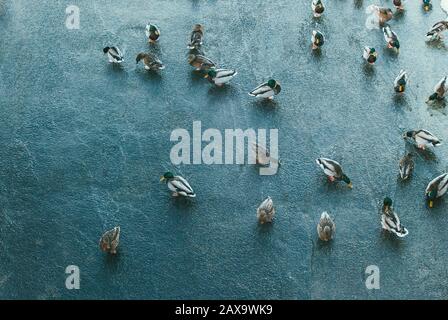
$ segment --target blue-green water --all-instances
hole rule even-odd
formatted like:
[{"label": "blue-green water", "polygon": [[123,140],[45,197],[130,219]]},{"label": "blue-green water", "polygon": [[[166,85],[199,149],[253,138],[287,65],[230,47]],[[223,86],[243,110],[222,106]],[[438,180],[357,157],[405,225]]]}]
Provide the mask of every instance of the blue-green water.
[{"label": "blue-green water", "polygon": [[[436,82],[447,72],[447,46],[425,44],[425,32],[436,22],[446,17],[435,0],[432,12],[424,13],[418,1],[408,1],[406,12],[390,23],[401,39],[401,53],[397,56],[385,49],[382,32],[365,28],[367,1],[338,0],[326,2],[326,12],[320,20],[313,20],[309,1],[108,1],[60,1],[2,0],[0,9],[0,298],[51,299],[130,299],[238,298],[243,299],[448,298],[447,201],[442,199],[432,211],[426,208],[423,191],[430,180],[447,169],[448,146],[436,148],[434,157],[417,156],[415,174],[407,184],[397,180],[398,162],[406,148],[400,134],[407,129],[425,128],[448,140],[446,110],[430,108],[424,103]],[[178,127],[190,130],[195,120],[202,121],[203,128],[278,128],[281,168],[276,176],[260,176],[253,165],[170,165],[170,132]],[[194,73],[186,61],[187,44],[192,25],[199,22],[206,26],[204,52],[221,65],[237,69],[239,73],[230,85],[218,90]],[[381,231],[378,204],[386,194],[392,197],[403,224],[409,229],[409,236],[400,240]],[[313,160],[321,155],[340,161],[355,185],[353,190],[329,184]],[[159,176],[168,170],[184,175],[195,189],[198,197],[190,202],[171,198],[166,186],[159,183]],[[273,103],[259,102],[246,93],[271,76],[281,81],[283,90]],[[324,209],[336,218],[337,230],[335,241],[324,245],[317,240],[316,225]],[[97,245],[101,233],[119,224],[122,229],[118,256],[106,256]],[[155,51],[167,66],[159,75],[148,73],[133,60],[139,51]],[[274,225],[259,227],[256,218],[256,208],[265,197],[272,196],[278,213]],[[121,68],[109,65],[101,49],[107,45],[119,45],[127,59]],[[403,98],[395,98],[392,82],[401,68],[408,70],[411,81]],[[65,289],[65,266],[75,264],[81,269],[81,290]],[[381,271],[380,290],[366,290],[365,282],[367,265],[377,265]],[[159,43],[150,49],[143,32],[148,19],[159,25],[162,34]],[[80,7],[80,30],[67,30],[65,8],[71,3]],[[320,55],[310,53],[310,34],[315,27],[325,33],[327,40]],[[379,60],[373,68],[366,68],[361,56],[364,45],[377,47]],[[390,0],[373,2],[392,6]]]}]

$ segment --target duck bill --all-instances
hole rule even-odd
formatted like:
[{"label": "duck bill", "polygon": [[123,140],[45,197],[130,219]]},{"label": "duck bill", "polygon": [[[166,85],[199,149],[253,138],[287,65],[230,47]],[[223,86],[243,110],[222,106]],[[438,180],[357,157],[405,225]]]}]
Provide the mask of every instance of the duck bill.
[{"label": "duck bill", "polygon": [[165,181],[165,177],[163,176],[160,177],[160,182],[161,182]]},{"label": "duck bill", "polygon": [[352,189],[353,188],[353,184],[351,182],[348,184],[348,188]]},{"label": "duck bill", "polygon": [[431,199],[429,202],[429,207],[432,208],[433,208],[433,202]]},{"label": "duck bill", "polygon": [[209,76],[207,73],[204,77],[204,78],[208,78]]}]

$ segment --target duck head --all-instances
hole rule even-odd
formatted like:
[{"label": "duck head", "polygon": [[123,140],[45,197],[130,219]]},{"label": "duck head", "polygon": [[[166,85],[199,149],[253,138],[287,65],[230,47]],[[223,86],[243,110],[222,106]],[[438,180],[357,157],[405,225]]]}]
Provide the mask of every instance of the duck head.
[{"label": "duck head", "polygon": [[160,178],[160,182],[166,181],[170,181],[169,180],[174,178],[174,177],[173,173],[169,172],[167,172]]},{"label": "duck head", "polygon": [[267,83],[268,86],[273,89],[278,85],[277,81],[273,79],[270,79]]},{"label": "duck head", "polygon": [[210,69],[204,77],[206,78],[210,77],[211,79],[215,78],[217,74],[216,70],[212,69]]},{"label": "duck head", "polygon": [[433,203],[437,196],[437,191],[435,190],[430,190],[426,195],[426,199],[430,208],[433,208]]},{"label": "duck head", "polygon": [[350,179],[347,175],[343,174],[342,177],[342,179],[341,180],[345,182],[346,183],[347,183],[348,188],[352,189],[353,187],[353,185]]}]

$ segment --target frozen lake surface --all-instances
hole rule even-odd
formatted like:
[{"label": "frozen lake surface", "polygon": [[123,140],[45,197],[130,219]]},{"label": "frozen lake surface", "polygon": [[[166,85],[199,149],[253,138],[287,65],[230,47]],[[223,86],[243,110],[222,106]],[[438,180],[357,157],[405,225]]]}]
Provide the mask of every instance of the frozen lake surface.
[{"label": "frozen lake surface", "polygon": [[[0,13],[0,299],[78,299],[83,298],[200,299],[337,299],[448,298],[448,199],[438,201],[435,208],[429,211],[423,198],[427,182],[448,169],[448,144],[437,148],[432,155],[417,153],[415,175],[406,184],[398,181],[398,162],[407,148],[401,136],[408,129],[426,128],[448,142],[446,109],[428,107],[425,102],[435,84],[448,72],[448,44],[426,44],[424,35],[433,24],[447,17],[436,0],[432,11],[424,13],[419,1],[406,1],[407,10],[389,23],[402,41],[399,56],[386,49],[381,30],[367,30],[365,8],[372,3],[392,6],[392,0],[361,1],[347,0],[326,1],[326,11],[320,20],[313,19],[309,0],[257,1],[234,0],[222,1],[73,1],[80,9],[80,30],[68,30],[65,26],[67,1],[1,0]],[[172,165],[170,161],[170,134],[176,127],[191,130],[193,121],[201,121],[204,129],[279,128],[279,149],[282,165],[276,176],[260,176],[256,167],[248,165]],[[188,37],[194,23],[205,24],[204,49],[206,55],[223,66],[238,69],[238,76],[226,87],[216,88],[194,73],[186,61]],[[393,198],[396,210],[410,234],[401,240],[381,231],[379,205],[386,194]],[[198,195],[192,202],[172,199],[165,185],[159,183],[159,176],[169,169],[187,178]],[[351,191],[344,184],[330,185],[313,160],[322,155],[339,161],[355,185]],[[273,102],[260,102],[246,93],[272,76],[282,84],[282,91]],[[106,256],[97,245],[101,233],[119,224],[122,229],[118,256]],[[337,232],[333,242],[324,244],[317,240],[316,225],[323,210],[336,218]],[[150,50],[158,54],[167,67],[159,74],[151,74],[135,64],[136,53]],[[271,196],[277,209],[276,221],[270,226],[257,225],[256,208],[266,196]],[[108,64],[101,48],[117,44],[124,52],[126,61],[120,68]],[[81,290],[65,289],[65,267],[74,264],[81,269]],[[409,70],[410,82],[404,97],[396,97],[392,82],[401,69]],[[380,267],[380,290],[366,290],[365,270],[370,264]],[[149,19],[162,29],[159,44],[150,47],[145,40],[144,28]],[[310,52],[311,30],[320,29],[327,38],[320,55]],[[376,47],[380,57],[373,68],[366,67],[361,57],[364,45]]]}]

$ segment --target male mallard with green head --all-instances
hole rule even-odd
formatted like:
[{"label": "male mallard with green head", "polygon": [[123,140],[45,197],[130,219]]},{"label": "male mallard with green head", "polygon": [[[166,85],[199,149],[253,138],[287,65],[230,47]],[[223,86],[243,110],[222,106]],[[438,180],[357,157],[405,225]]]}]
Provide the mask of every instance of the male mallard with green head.
[{"label": "male mallard with green head", "polygon": [[404,92],[409,79],[407,72],[405,70],[401,70],[398,76],[395,78],[394,83],[394,88],[395,92],[399,93],[403,93]]},{"label": "male mallard with green head", "polygon": [[427,11],[431,10],[432,9],[432,5],[431,0],[422,0],[422,5],[424,10]]},{"label": "male mallard with green head", "polygon": [[160,181],[162,182],[166,182],[167,185],[169,189],[173,192],[172,195],[174,197],[180,196],[193,198],[197,196],[190,185],[187,180],[180,176],[174,176],[172,172],[167,172],[161,177]]},{"label": "male mallard with green head", "polygon": [[208,70],[207,74],[205,76],[210,82],[218,86],[221,86],[229,82],[238,74],[235,70],[225,69],[217,69],[213,68]]},{"label": "male mallard with green head", "polygon": [[383,32],[384,38],[387,44],[387,47],[390,49],[395,49],[398,54],[400,49],[400,43],[397,34],[393,31],[389,25],[385,25],[387,26],[383,27]]},{"label": "male mallard with green head", "polygon": [[323,34],[319,31],[317,30],[313,30],[311,39],[312,45],[312,49],[315,50],[319,49],[325,42],[325,38]]},{"label": "male mallard with green head", "polygon": [[314,17],[318,18],[319,17],[322,15],[325,9],[323,2],[320,0],[313,0],[311,5]]},{"label": "male mallard with green head", "polygon": [[372,65],[376,62],[378,54],[377,53],[375,49],[376,48],[365,46],[363,52],[363,58],[371,65]]},{"label": "male mallard with green head", "polygon": [[110,63],[115,63],[119,64],[123,62],[124,61],[122,52],[120,50],[118,47],[105,47],[103,50],[104,54],[107,54],[109,62]]},{"label": "male mallard with green head", "polygon": [[426,199],[430,208],[432,208],[434,203],[435,199],[440,197],[442,196],[447,192],[448,188],[448,173],[445,173],[441,175],[432,180],[428,185],[425,191]]},{"label": "male mallard with green head", "polygon": [[145,33],[149,43],[154,43],[159,40],[160,35],[160,31],[158,27],[154,24],[148,23],[145,28]]},{"label": "male mallard with green head", "polygon": [[316,162],[324,172],[330,182],[339,181],[344,181],[350,189],[353,188],[352,182],[351,181],[348,177],[343,171],[341,165],[337,162],[333,160],[326,158],[321,157],[323,158],[320,158],[316,159]]},{"label": "male mallard with green head", "polygon": [[381,224],[383,229],[393,233],[400,237],[404,237],[408,235],[408,231],[402,224],[401,226],[400,220],[398,216],[395,212],[392,206],[392,200],[387,196],[383,201]]},{"label": "male mallard with green head", "polygon": [[267,81],[267,82],[260,85],[251,91],[249,94],[251,96],[263,98],[272,99],[274,98],[274,95],[278,95],[281,91],[281,87],[279,82],[273,79],[271,79]]}]

